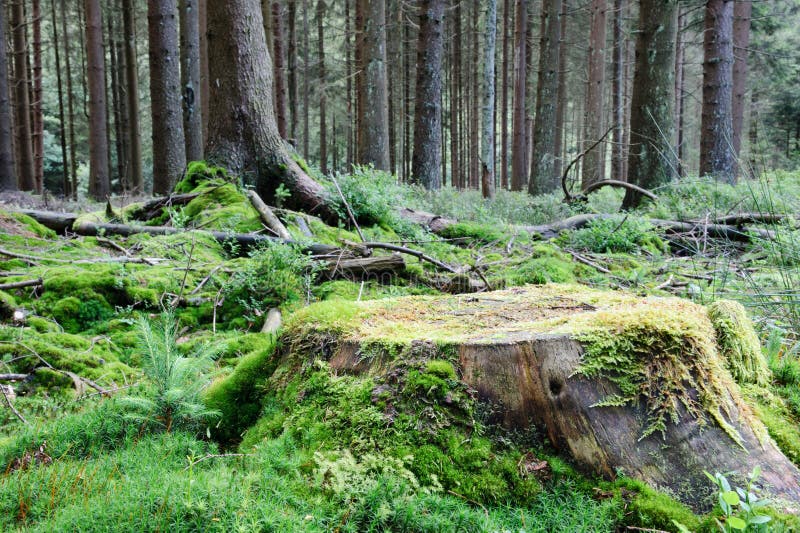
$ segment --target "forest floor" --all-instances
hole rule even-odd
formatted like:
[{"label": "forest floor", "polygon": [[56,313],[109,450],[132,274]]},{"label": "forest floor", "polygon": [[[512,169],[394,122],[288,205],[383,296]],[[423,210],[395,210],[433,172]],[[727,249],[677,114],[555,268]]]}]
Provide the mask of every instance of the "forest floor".
[{"label": "forest floor", "polygon": [[[109,206],[66,203],[18,194],[0,198],[0,331],[0,530],[339,531],[678,531],[678,522],[692,531],[714,531],[724,512],[710,500],[709,513],[698,514],[669,496],[621,474],[613,482],[581,473],[537,432],[499,432],[483,423],[480,409],[450,363],[419,360],[406,369],[389,419],[377,382],[333,371],[323,355],[313,361],[292,361],[280,336],[261,328],[274,308],[291,324],[311,302],[328,301],[333,318],[349,316],[356,301],[489,290],[556,283],[620,290],[639,295],[678,296],[704,305],[725,298],[744,304],[756,326],[771,373],[769,385],[743,387],[743,394],[785,455],[800,465],[800,235],[794,215],[800,211],[800,174],[777,173],[735,187],[690,179],[658,192],[659,201],[638,212],[604,217],[545,241],[523,227],[550,223],[581,213],[615,213],[620,193],[605,189],[580,206],[568,206],[554,196],[538,197],[502,192],[490,203],[473,193],[445,190],[434,194],[395,184],[390,177],[361,169],[337,183],[360,226],[331,227],[311,215],[276,208],[294,243],[243,244],[236,235],[269,234],[245,192],[217,171],[196,164],[175,192],[199,194],[182,204],[163,205],[143,214],[140,199],[115,199]],[[22,209],[81,212],[76,223],[169,227],[181,230],[171,235],[58,234],[21,213]],[[740,228],[746,239],[724,240],[709,234],[707,224],[737,212],[783,215],[769,224],[748,223]],[[436,234],[398,215],[400,205],[461,221]],[[768,531],[800,531],[800,519],[775,505]],[[370,258],[393,258],[363,272],[363,241],[402,247],[401,260],[391,250],[375,249]],[[652,219],[692,221],[688,231],[666,233]],[[333,249],[324,255],[306,253],[311,243]],[[770,239],[747,232],[755,228],[772,231]],[[211,230],[231,236],[216,239]]]}]

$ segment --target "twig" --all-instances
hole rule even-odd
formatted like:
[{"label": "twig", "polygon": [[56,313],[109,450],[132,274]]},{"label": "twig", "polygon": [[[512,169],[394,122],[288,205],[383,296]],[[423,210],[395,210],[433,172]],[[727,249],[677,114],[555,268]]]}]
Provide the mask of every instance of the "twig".
[{"label": "twig", "polygon": [[43,282],[42,278],[37,278],[39,279],[28,280],[10,283],[4,284],[0,284],[0,290],[7,290],[21,288],[36,286],[42,286]]},{"label": "twig", "polygon": [[101,237],[96,237],[98,244],[105,245],[123,253],[126,256],[130,255],[128,250],[118,244],[112,240]]},{"label": "twig", "polygon": [[574,198],[569,191],[566,182],[571,168],[576,164],[592,150],[595,148],[613,131],[614,127],[612,126],[597,140],[574,158],[568,165],[562,174],[561,181],[562,187],[565,197],[566,202],[571,202]]},{"label": "twig", "polygon": [[597,270],[602,273],[611,275],[613,273],[608,269],[571,250],[564,250],[568,253],[576,260],[581,263],[591,267]]},{"label": "twig", "polygon": [[6,390],[5,386],[0,386],[0,390],[2,390],[3,395],[5,399],[6,403],[16,417],[25,424],[27,425],[28,421],[24,417],[13,405]]},{"label": "twig", "polygon": [[367,242],[353,214],[349,204],[343,194],[341,190],[335,177],[331,175],[331,178],[335,186],[340,197],[343,202],[347,212],[348,216],[353,224],[362,242]]},{"label": "twig", "polygon": [[411,249],[406,247],[387,243],[375,242],[365,242],[364,246],[370,249],[384,249],[398,252],[413,256],[430,263],[445,271],[456,274],[460,274],[460,271],[420,251]]},{"label": "twig", "polygon": [[28,376],[28,374],[21,374],[10,373],[6,374],[0,374],[0,381],[18,381],[26,379]]},{"label": "twig", "polygon": [[195,250],[196,244],[196,240],[195,235],[193,232],[191,245],[187,259],[186,267],[184,271],[184,274],[179,292],[173,300],[172,303],[172,307],[176,308],[179,302],[181,301],[190,269],[193,258],[193,254]]},{"label": "twig", "polygon": [[221,264],[212,269],[211,272],[198,284],[199,285],[188,294],[191,296],[197,294],[208,281],[212,278],[214,274],[222,268],[223,264]]},{"label": "twig", "polygon": [[665,282],[664,282],[655,287],[654,290],[662,290],[668,287],[672,284],[674,277],[671,273]]}]

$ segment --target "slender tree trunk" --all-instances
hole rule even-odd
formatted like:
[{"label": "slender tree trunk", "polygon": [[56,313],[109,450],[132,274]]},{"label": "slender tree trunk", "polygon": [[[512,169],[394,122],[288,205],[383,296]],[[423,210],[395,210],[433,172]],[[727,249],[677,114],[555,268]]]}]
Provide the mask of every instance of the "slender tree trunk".
[{"label": "slender tree trunk", "polygon": [[310,90],[309,86],[310,68],[310,58],[308,14],[308,0],[303,0],[303,54],[304,58],[303,73],[303,157],[307,160],[309,156],[310,134],[309,121],[310,103]]},{"label": "slender tree trunk", "polygon": [[14,170],[13,125],[13,116],[10,98],[9,75],[9,65],[7,56],[6,17],[6,6],[4,1],[0,8],[0,191],[17,190],[18,185]]},{"label": "slender tree trunk", "polygon": [[481,113],[480,84],[480,48],[479,44],[480,36],[478,21],[480,17],[479,0],[474,0],[472,6],[472,13],[471,17],[472,23],[471,40],[472,46],[471,60],[472,64],[471,71],[472,84],[471,95],[470,146],[470,187],[476,190],[480,189],[480,117]]},{"label": "slender tree trunk", "polygon": [[555,127],[555,135],[556,157],[554,172],[557,175],[561,175],[563,166],[564,152],[565,124],[567,103],[567,84],[566,80],[567,64],[566,27],[567,19],[566,15],[567,9],[567,0],[562,0],[560,15],[559,61],[558,76],[557,103]]},{"label": "slender tree trunk", "polygon": [[352,43],[350,5],[351,7],[351,0],[345,0],[345,46],[346,90],[346,108],[347,118],[345,127],[347,140],[346,170],[351,172],[354,161],[354,120],[353,75]]},{"label": "slender tree trunk", "polygon": [[759,138],[758,134],[759,116],[760,107],[759,106],[759,98],[758,91],[754,89],[751,91],[750,106],[750,113],[748,133],[749,151],[749,178],[754,179],[758,176],[756,170],[757,162],[757,156],[759,152],[758,145]]},{"label": "slender tree trunk", "polygon": [[[129,193],[131,189],[130,164],[130,116],[127,103],[127,96],[129,89],[127,85],[126,74],[127,70],[126,65],[124,37],[124,32],[117,36],[115,53],[117,58],[116,77],[118,84],[119,124],[117,130],[118,142],[121,150],[118,156],[118,166],[121,183],[121,189],[123,193]],[[114,0],[115,11],[121,14],[123,10],[121,0]]]},{"label": "slender tree trunk", "polygon": [[30,107],[30,93],[28,89],[28,80],[26,60],[28,47],[24,11],[23,0],[19,0],[11,6],[11,23],[13,46],[14,74],[15,124],[17,151],[18,186],[22,191],[34,191],[36,186],[31,124]]},{"label": "slender tree trunk", "polygon": [[684,176],[684,160],[683,156],[684,150],[684,122],[683,109],[684,98],[685,50],[685,39],[684,35],[686,14],[680,7],[677,22],[676,47],[675,72],[675,110],[676,118],[675,122],[676,126],[676,152],[678,157],[677,166],[677,172],[680,178]]},{"label": "slender tree trunk", "polygon": [[443,32],[445,0],[422,0],[419,5],[419,30],[417,54],[417,66],[414,139],[414,146],[412,166],[412,181],[421,184],[428,189],[439,189],[441,185],[441,161],[442,153],[441,120]]},{"label": "slender tree trunk", "polygon": [[363,52],[364,88],[364,100],[362,104],[363,122],[360,126],[359,160],[363,164],[372,164],[376,169],[388,171],[390,164],[389,155],[387,74],[386,65],[385,0],[361,0],[364,4],[364,25],[363,30],[364,48]]},{"label": "slender tree trunk", "polygon": [[285,35],[283,24],[284,15],[282,1],[272,1],[272,38],[273,46],[275,94],[276,120],[279,132],[282,138],[287,139],[287,90],[284,59],[285,53],[284,39]]},{"label": "slender tree trunk", "polygon": [[515,70],[515,80],[513,106],[512,131],[512,156],[511,189],[515,191],[521,191],[525,186],[528,167],[527,165],[526,116],[527,61],[526,54],[527,18],[527,0],[516,0],[515,43],[514,48]]},{"label": "slender tree trunk", "polygon": [[[593,143],[603,135],[605,70],[606,18],[607,0],[592,0],[591,7],[591,27],[589,39],[588,64],[588,74],[584,127],[584,140],[588,143]],[[587,152],[583,159],[582,185],[583,189],[604,178],[605,168],[602,148],[598,146],[593,150]]]},{"label": "slender tree trunk", "polygon": [[89,95],[89,142],[90,162],[89,195],[93,198],[99,200],[104,199],[110,195],[110,185],[108,152],[107,111],[105,85],[105,66],[104,62],[102,12],[99,0],[85,0],[86,34],[87,81]]},{"label": "slender tree trunk", "polygon": [[[630,146],[628,169],[628,182],[650,190],[670,181],[675,173],[675,163],[671,146],[674,124],[673,104],[674,100],[674,73],[677,0],[641,0],[639,26],[636,47],[636,63],[631,107]],[[628,189],[622,206],[627,209],[635,208],[641,201],[642,195]]]},{"label": "slender tree trunk", "polygon": [[733,68],[733,0],[708,0],[705,12],[703,98],[701,134],[700,174],[711,176],[718,180],[730,183],[735,183],[732,118]]},{"label": "slender tree trunk", "polygon": [[496,41],[496,0],[488,0],[486,7],[484,60],[484,71],[483,75],[484,87],[483,99],[482,136],[481,186],[483,198],[493,198],[495,194],[494,163],[495,157],[494,146],[495,130],[494,126],[495,102],[495,63]]},{"label": "slender tree trunk", "polygon": [[627,9],[627,0],[614,0],[613,45],[612,116],[613,126],[612,139],[613,143],[612,147],[611,178],[617,180],[622,179],[624,172],[624,132],[625,102],[624,98],[625,86],[624,64],[625,60],[625,39],[622,31]]},{"label": "slender tree trunk", "polygon": [[452,73],[450,118],[451,122],[451,186],[456,187],[461,187],[464,171],[461,165],[461,148],[462,142],[460,117],[462,108],[461,93],[462,88],[461,81],[461,63],[462,59],[461,46],[461,0],[454,0],[455,6],[453,11],[452,24],[453,29],[451,67]]},{"label": "slender tree trunk", "polygon": [[203,159],[202,107],[200,101],[200,79],[201,75],[200,60],[200,36],[198,0],[180,0],[179,8],[180,12],[180,41],[181,63],[181,79],[183,91],[183,121],[186,157],[187,161],[198,161]]},{"label": "slender tree trunk", "polygon": [[67,99],[69,147],[69,170],[71,183],[69,188],[72,199],[77,199],[78,190],[77,183],[77,164],[76,147],[75,124],[76,120],[75,109],[74,94],[72,82],[70,43],[69,33],[66,20],[67,14],[66,0],[61,0],[60,4],[61,10],[61,28],[64,39],[65,70]]},{"label": "slender tree trunk", "polygon": [[560,16],[561,0],[544,0],[542,8],[542,29],[540,43],[539,70],[536,105],[536,119],[533,137],[533,151],[531,159],[531,169],[529,183],[529,194],[537,194],[555,191],[559,186],[559,177],[555,171],[556,167],[555,160],[559,153],[559,148],[556,144],[555,129],[558,86],[560,26]]},{"label": "slender tree trunk", "polygon": [[[111,95],[111,107],[114,120],[114,144],[116,152],[116,170],[119,182],[119,190],[126,191],[124,172],[125,155],[124,151],[121,108],[120,103],[122,96],[122,86],[118,76],[120,59],[117,55],[117,38],[115,30],[114,20],[116,13],[114,0],[110,0],[107,4],[108,8],[107,26],[108,32],[108,54],[110,62],[109,68],[110,72],[110,84],[109,88]],[[108,174],[113,177],[113,167]],[[110,163],[113,158],[109,157]]]},{"label": "slender tree trunk", "polygon": [[324,39],[323,23],[326,8],[324,0],[318,0],[316,9],[318,48],[319,100],[320,98],[319,110],[320,116],[319,147],[320,169],[323,174],[327,174],[328,172],[326,109],[327,101],[327,95],[325,62]]},{"label": "slender tree trunk", "polygon": [[153,194],[169,194],[183,173],[186,165],[186,156],[183,126],[183,116],[181,102],[179,52],[179,34],[177,14],[177,0],[148,0],[148,20],[151,108],[152,114],[153,164]]},{"label": "slender tree trunk", "polygon": [[748,52],[750,40],[750,29],[752,5],[752,0],[739,0],[734,2],[733,41],[734,53],[733,76],[732,81],[733,85],[732,118],[733,149],[736,169],[738,166],[738,162],[741,152],[744,122],[744,111],[746,100],[748,65]]},{"label": "slender tree trunk", "polygon": [[205,141],[208,137],[208,118],[210,112],[209,105],[210,80],[208,59],[207,18],[207,4],[208,0],[198,0],[199,21],[199,25],[200,70],[201,74],[200,87],[200,93],[201,111],[204,146],[205,148]]},{"label": "slender tree trunk", "polygon": [[509,148],[508,137],[508,118],[509,68],[511,51],[509,44],[511,31],[510,29],[513,22],[512,4],[511,0],[503,0],[503,26],[502,61],[501,112],[501,125],[500,123],[501,137],[500,160],[501,161],[500,186],[503,190],[509,188],[508,171],[508,152]]},{"label": "slender tree trunk", "polygon": [[[297,143],[298,103],[297,68],[297,49],[296,22],[297,0],[288,0],[287,4],[288,8],[288,23],[287,80],[288,96],[289,118],[289,130],[288,139],[295,147]],[[349,55],[349,40],[347,46]],[[350,84],[349,74],[347,83]],[[349,24],[348,20],[345,24]]]},{"label": "slender tree trunk", "polygon": [[256,191],[267,201],[275,201],[275,190],[284,183],[292,193],[289,202],[291,207],[303,208],[332,221],[338,218],[326,202],[327,194],[323,187],[305,174],[289,154],[277,128],[272,99],[272,64],[267,49],[261,11],[256,0],[229,0],[225,2],[212,2],[208,4],[209,64],[215,83],[211,84],[211,109],[209,137],[206,150],[209,160],[224,165],[237,175],[256,175]]},{"label": "slender tree trunk", "polygon": [[36,191],[41,193],[44,187],[43,179],[44,149],[43,137],[44,129],[42,102],[42,48],[41,25],[42,16],[41,9],[41,0],[32,0],[32,33],[33,57],[32,80],[33,91],[32,96],[32,110],[33,116],[32,123],[33,129],[32,136]]},{"label": "slender tree trunk", "polygon": [[128,174],[130,178],[130,185],[132,193],[140,193],[144,190],[142,166],[142,155],[139,110],[138,65],[136,50],[136,39],[134,21],[133,0],[122,0],[123,13],[124,46],[126,69],[127,105],[129,116],[127,132],[130,150],[128,155],[129,163]]}]

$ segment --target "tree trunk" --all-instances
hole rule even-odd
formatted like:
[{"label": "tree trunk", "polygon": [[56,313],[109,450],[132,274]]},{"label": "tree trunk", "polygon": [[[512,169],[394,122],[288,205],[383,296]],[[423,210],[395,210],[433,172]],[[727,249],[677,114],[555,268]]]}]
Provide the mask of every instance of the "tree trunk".
[{"label": "tree trunk", "polygon": [[[61,157],[62,173],[61,184],[65,198],[69,197],[70,193],[69,170],[69,158],[67,155],[67,141],[66,124],[64,114],[64,86],[61,79],[61,44],[58,39],[58,17],[56,14],[56,0],[50,0],[50,13],[53,18],[53,51],[55,52],[56,66],[56,83],[58,87],[58,109],[59,135],[61,142]],[[5,75],[5,57],[0,60],[0,75]],[[0,98],[9,93],[3,91],[2,83],[0,80]],[[2,135],[0,135],[0,154],[2,151]],[[0,43],[4,43],[5,39],[3,35],[0,35]],[[0,168],[2,168],[2,156],[0,156]],[[0,26],[3,26],[3,19],[0,19]],[[5,56],[5,47],[3,47],[3,55]],[[4,188],[0,184],[0,189]]]},{"label": "tree trunk", "polygon": [[732,122],[733,60],[733,0],[708,0],[705,12],[703,94],[700,161],[700,173],[728,183],[735,183],[735,177]]},{"label": "tree trunk", "polygon": [[309,155],[310,135],[309,123],[310,101],[309,79],[310,75],[310,65],[308,11],[308,0],[303,0],[303,54],[304,58],[303,71],[303,149],[302,153],[304,158],[308,159]]},{"label": "tree trunk", "polygon": [[13,44],[14,76],[15,126],[17,149],[17,161],[18,185],[19,189],[26,191],[34,191],[36,186],[35,173],[30,110],[30,93],[28,89],[28,78],[26,61],[28,50],[23,0],[19,0],[11,7],[11,25]]},{"label": "tree trunk", "polygon": [[527,16],[527,0],[516,0],[516,12],[514,58],[515,70],[512,127],[512,154],[511,187],[512,191],[521,191],[525,186],[528,169],[527,160],[528,147],[526,137],[526,100],[527,78],[526,39],[528,25]]},{"label": "tree trunk", "polygon": [[32,137],[34,160],[34,167],[36,191],[41,193],[44,186],[43,180],[44,164],[44,145],[43,141],[44,129],[42,102],[42,49],[41,26],[42,15],[41,10],[41,0],[32,0],[32,43],[33,55],[32,84],[33,88],[32,97]]},{"label": "tree trunk", "polygon": [[625,38],[622,30],[627,8],[627,0],[614,0],[613,43],[613,54],[612,107],[612,121],[613,125],[612,142],[611,179],[622,180],[624,173],[624,132],[625,102],[624,98],[625,78],[624,73],[625,51]]},{"label": "tree trunk", "polygon": [[200,88],[200,95],[204,147],[208,134],[209,100],[210,82],[208,59],[207,32],[207,6],[208,0],[198,0],[199,21],[200,33],[199,43],[200,53],[200,69],[201,73]]},{"label": "tree trunk", "polygon": [[[451,186],[460,188],[464,171],[461,165],[461,147],[462,143],[461,128],[461,112],[462,106],[461,63],[462,59],[461,50],[461,0],[454,0],[455,6],[452,19],[452,38],[451,73],[450,108],[451,140]],[[409,31],[406,24],[405,32]]]},{"label": "tree trunk", "polygon": [[[119,65],[121,59],[117,53],[118,49],[114,21],[117,11],[110,9],[107,19],[108,37],[108,55],[110,59],[110,88],[112,99],[112,106],[114,122],[114,140],[117,163],[116,169],[120,191],[126,191],[125,176],[125,146],[123,141],[124,137],[121,102],[124,89],[119,76],[120,72]],[[114,0],[109,0],[108,8],[116,8]]]},{"label": "tree trunk", "polygon": [[326,109],[327,99],[324,41],[323,20],[325,16],[325,5],[324,0],[318,0],[316,8],[318,47],[317,52],[318,52],[319,102],[319,110],[320,116],[319,129],[319,153],[320,169],[323,175],[328,173]]},{"label": "tree trunk", "polygon": [[364,9],[361,29],[363,45],[362,56],[363,85],[361,89],[363,98],[360,103],[360,114],[363,121],[359,125],[359,163],[364,164],[372,164],[377,170],[389,170],[390,164],[389,152],[387,76],[386,65],[385,0],[360,0]]},{"label": "tree trunk", "polygon": [[288,152],[277,130],[272,99],[272,63],[267,51],[260,7],[257,0],[230,0],[226,2],[211,2],[208,6],[209,61],[211,74],[215,82],[211,86],[211,111],[207,149],[208,159],[227,167],[237,175],[256,175],[256,190],[265,201],[275,200],[275,190],[282,182],[292,193],[289,204],[316,213],[328,220],[334,220],[338,217],[326,202],[327,196],[324,188],[304,173]]},{"label": "tree trunk", "polygon": [[0,191],[18,190],[18,185],[14,169],[13,126],[13,116],[10,98],[9,85],[9,65],[7,56],[6,21],[5,3],[0,8]]},{"label": "tree trunk", "polygon": [[[119,123],[117,131],[118,141],[121,151],[118,157],[118,165],[121,182],[121,189],[124,195],[131,192],[130,157],[131,148],[130,143],[130,114],[128,106],[127,95],[129,91],[126,78],[127,67],[125,54],[124,29],[122,35],[117,37],[116,46],[117,68],[116,77],[118,81],[119,115]],[[114,0],[117,13],[122,13],[122,0]]]},{"label": "tree trunk", "polygon": [[[675,173],[675,162],[672,153],[674,85],[674,67],[677,7],[677,0],[642,0],[640,8],[639,30],[636,45],[636,63],[631,106],[630,143],[628,163],[628,182],[650,190],[670,181]],[[622,204],[625,209],[632,209],[639,205],[643,196],[629,189]]]},{"label": "tree trunk", "polygon": [[130,150],[128,155],[129,165],[128,174],[130,178],[131,191],[135,194],[143,192],[142,159],[141,138],[139,116],[138,62],[137,60],[133,5],[133,0],[122,0],[123,8],[124,43],[127,93],[126,94],[129,117],[127,132]]},{"label": "tree trunk", "polygon": [[500,188],[505,189],[509,188],[508,171],[508,153],[509,149],[508,136],[508,102],[509,68],[511,51],[509,45],[510,36],[511,32],[510,28],[513,23],[512,5],[511,0],[503,0],[503,32],[501,78],[502,78],[501,93],[501,108],[500,113],[501,117],[500,126],[501,136],[500,159],[501,164],[500,181]]},{"label": "tree trunk", "polygon": [[274,67],[275,97],[276,120],[279,133],[283,139],[287,139],[287,92],[284,56],[285,52],[284,39],[285,35],[283,22],[284,16],[282,1],[272,1],[272,15],[273,19],[272,28]]},{"label": "tree trunk", "polygon": [[544,0],[542,8],[542,17],[536,107],[536,119],[533,136],[533,147],[529,183],[529,193],[536,194],[551,192],[560,187],[559,178],[555,171],[556,167],[555,160],[561,151],[556,144],[555,129],[558,86],[560,26],[560,16],[561,0]]},{"label": "tree trunk", "polygon": [[675,93],[676,137],[677,173],[679,177],[684,177],[684,118],[683,114],[684,110],[685,58],[685,48],[686,44],[684,35],[686,14],[683,10],[680,10],[677,21],[676,48],[675,73]]},{"label": "tree trunk", "polygon": [[181,101],[179,53],[179,34],[177,14],[177,0],[148,0],[148,20],[150,79],[153,151],[153,194],[168,194],[176,182],[181,178],[186,166],[186,156],[183,126],[183,117]]},{"label": "tree trunk", "polygon": [[105,72],[103,42],[102,11],[98,0],[85,0],[84,5],[86,21],[86,39],[87,81],[89,96],[89,141],[90,163],[89,194],[93,199],[102,200],[110,195],[110,187],[107,124],[107,110],[105,88]]},{"label": "tree trunk", "polygon": [[[293,146],[297,146],[298,101],[297,68],[297,49],[296,22],[297,0],[287,0],[288,11],[287,68],[287,77],[289,120],[289,129],[288,140]],[[348,75],[347,84],[351,83]]]},{"label": "tree trunk", "polygon": [[750,31],[752,4],[752,0],[739,0],[734,2],[733,40],[734,56],[732,79],[732,136],[733,153],[735,160],[734,164],[738,174],[739,167],[738,162],[740,158],[744,123],[744,110],[746,102],[749,45],[750,41]]},{"label": "tree trunk", "polygon": [[183,122],[185,141],[186,161],[199,161],[203,159],[203,144],[202,111],[200,100],[200,79],[201,75],[200,60],[200,36],[198,0],[180,0],[180,40],[181,62],[181,77],[183,92]]},{"label": "tree trunk", "polygon": [[422,0],[419,5],[419,29],[417,53],[415,114],[414,115],[414,145],[411,178],[412,182],[422,184],[426,189],[437,190],[442,186],[441,166],[442,150],[441,124],[442,68],[445,0]]},{"label": "tree trunk", "polygon": [[483,99],[482,133],[481,148],[481,184],[483,198],[493,198],[495,194],[495,127],[494,119],[495,111],[495,63],[496,41],[496,0],[488,0],[486,5],[485,36],[483,75],[484,86]]},{"label": "tree trunk", "polygon": [[[583,139],[589,144],[596,142],[604,134],[604,108],[606,23],[606,13],[607,5],[606,0],[592,0],[591,7],[591,27],[589,39],[588,62],[588,76]],[[582,176],[582,190],[605,177],[605,164],[602,147],[598,146],[585,154],[583,159]]]},{"label": "tree trunk", "polygon": [[567,60],[566,27],[567,19],[566,15],[567,9],[567,0],[562,0],[560,15],[559,65],[558,72],[557,107],[556,113],[555,132],[556,158],[554,172],[557,175],[561,175],[563,166],[565,149],[564,148],[566,111],[568,102],[566,73],[567,75]]},{"label": "tree trunk", "polygon": [[479,123],[481,114],[480,109],[481,104],[479,92],[480,80],[480,60],[479,47],[480,34],[478,26],[478,21],[480,17],[478,0],[473,0],[470,18],[472,22],[470,35],[471,51],[471,64],[470,73],[471,77],[470,120],[470,188],[477,190],[480,188],[480,130]]},{"label": "tree trunk", "polygon": [[64,40],[64,47],[67,107],[67,116],[69,143],[69,163],[70,185],[69,190],[73,199],[77,199],[78,190],[77,183],[77,163],[76,150],[75,123],[76,119],[71,67],[70,38],[67,23],[67,13],[66,0],[61,0],[60,4],[61,12],[61,28]]}]

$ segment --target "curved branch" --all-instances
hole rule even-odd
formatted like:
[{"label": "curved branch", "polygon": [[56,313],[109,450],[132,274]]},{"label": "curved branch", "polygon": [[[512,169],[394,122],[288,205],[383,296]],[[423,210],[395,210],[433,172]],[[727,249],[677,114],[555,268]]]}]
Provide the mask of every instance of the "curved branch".
[{"label": "curved branch", "polygon": [[604,141],[605,138],[613,131],[614,127],[612,126],[598,139],[592,144],[574,158],[567,166],[562,174],[561,181],[562,187],[565,197],[565,202],[569,203],[576,199],[570,193],[566,184],[566,181],[571,168],[591,151]]},{"label": "curved branch", "polygon": [[585,196],[603,187],[608,186],[622,188],[635,191],[649,198],[654,201],[658,200],[657,195],[641,187],[630,183],[617,180],[610,179],[608,180],[602,180],[591,184],[582,191],[582,195]]}]

